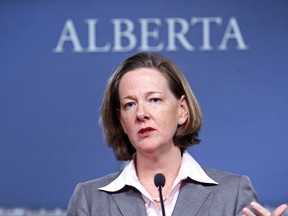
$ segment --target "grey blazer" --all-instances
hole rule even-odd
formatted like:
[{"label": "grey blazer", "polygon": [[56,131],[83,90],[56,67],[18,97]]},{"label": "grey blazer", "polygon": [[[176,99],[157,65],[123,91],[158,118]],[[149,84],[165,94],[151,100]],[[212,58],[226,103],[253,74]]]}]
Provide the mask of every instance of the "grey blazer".
[{"label": "grey blazer", "polygon": [[[242,215],[240,211],[254,200],[258,201],[255,192],[249,178],[245,176],[241,176],[210,169],[203,169],[208,175],[219,184],[217,185],[199,183],[190,179],[185,180],[180,189],[179,195],[172,216],[229,216]],[[117,172],[106,176],[102,178],[83,183],[78,184],[70,200],[68,207],[67,216],[142,216],[146,216],[147,215],[143,199],[139,191],[132,187],[126,186],[121,191],[110,193],[98,190],[98,188],[106,185],[113,181],[121,173]]]}]

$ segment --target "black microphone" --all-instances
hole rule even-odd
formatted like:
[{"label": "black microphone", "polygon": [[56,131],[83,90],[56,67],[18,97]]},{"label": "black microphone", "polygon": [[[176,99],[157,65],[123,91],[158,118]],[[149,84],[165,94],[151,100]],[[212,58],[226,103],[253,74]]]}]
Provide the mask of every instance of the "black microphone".
[{"label": "black microphone", "polygon": [[163,198],[162,193],[162,187],[164,187],[165,183],[165,176],[161,173],[157,173],[154,177],[154,183],[157,188],[158,188],[160,201],[161,205],[162,212],[162,216],[165,216],[165,210]]}]

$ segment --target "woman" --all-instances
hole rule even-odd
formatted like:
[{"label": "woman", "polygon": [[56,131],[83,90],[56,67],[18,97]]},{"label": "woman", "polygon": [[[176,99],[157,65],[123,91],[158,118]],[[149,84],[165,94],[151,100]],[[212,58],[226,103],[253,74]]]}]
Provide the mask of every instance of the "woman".
[{"label": "woman", "polygon": [[[270,215],[263,207],[258,204],[255,192],[248,178],[210,169],[203,169],[185,149],[199,143],[198,134],[201,127],[202,119],[201,111],[197,101],[191,90],[187,81],[177,66],[167,59],[159,55],[153,54],[140,53],[125,60],[118,68],[110,78],[102,104],[102,120],[106,142],[113,150],[118,160],[130,161],[121,172],[114,173],[92,181],[78,184],[70,201],[67,216],[132,215],[162,215],[159,199],[158,190],[153,181],[155,174],[160,173],[164,174],[166,181],[162,191],[166,215],[209,215],[218,216],[229,215],[254,215],[248,208],[252,201],[252,208],[256,209],[262,215]],[[276,215],[280,215],[286,210],[287,206],[277,208]]]}]

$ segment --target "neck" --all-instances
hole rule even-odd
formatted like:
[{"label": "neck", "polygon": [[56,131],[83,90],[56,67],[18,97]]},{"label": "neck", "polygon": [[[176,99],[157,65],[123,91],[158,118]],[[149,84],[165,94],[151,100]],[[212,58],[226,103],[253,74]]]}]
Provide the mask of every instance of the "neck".
[{"label": "neck", "polygon": [[178,173],[179,168],[180,168],[182,157],[180,149],[177,147],[173,147],[170,151],[166,152],[167,153],[163,152],[156,154],[149,154],[149,153],[145,155],[136,153],[136,168],[138,176],[139,177],[141,177],[144,172],[145,177],[148,174],[154,175],[159,172],[169,175],[171,172]]},{"label": "neck", "polygon": [[153,196],[158,196],[158,191],[154,184],[154,178],[155,174],[160,173],[164,175],[166,179],[166,183],[163,189],[163,195],[168,196],[171,190],[176,177],[177,177],[181,165],[182,157],[181,152],[179,148],[175,147],[170,151],[166,153],[162,153],[157,155],[145,155],[136,153],[136,163],[135,165],[137,172],[138,177],[141,183],[148,192]]}]

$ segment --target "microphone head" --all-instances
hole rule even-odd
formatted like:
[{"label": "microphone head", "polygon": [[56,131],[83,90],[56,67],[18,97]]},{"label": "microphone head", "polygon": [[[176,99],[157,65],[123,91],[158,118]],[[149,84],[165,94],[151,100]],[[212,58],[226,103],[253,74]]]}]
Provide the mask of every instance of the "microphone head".
[{"label": "microphone head", "polygon": [[157,188],[160,187],[164,187],[165,183],[165,176],[161,173],[157,173],[154,177],[154,183]]}]

